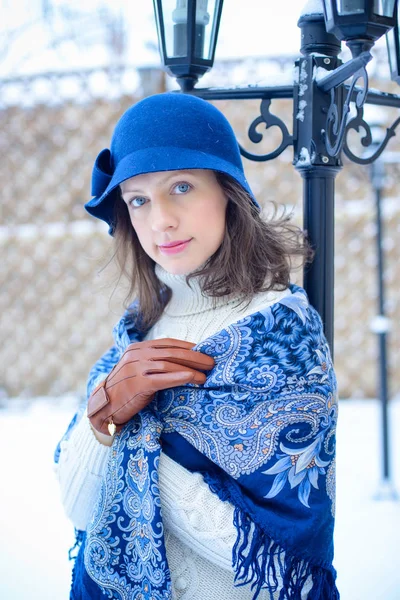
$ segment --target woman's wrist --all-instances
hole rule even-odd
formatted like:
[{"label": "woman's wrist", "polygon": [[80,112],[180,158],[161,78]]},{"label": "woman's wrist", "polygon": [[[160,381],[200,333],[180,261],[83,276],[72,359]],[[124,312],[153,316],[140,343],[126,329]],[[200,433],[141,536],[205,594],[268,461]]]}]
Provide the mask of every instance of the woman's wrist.
[{"label": "woman's wrist", "polygon": [[97,441],[101,443],[102,445],[110,447],[112,445],[113,441],[114,438],[110,436],[97,431],[91,424],[89,420],[90,427]]}]

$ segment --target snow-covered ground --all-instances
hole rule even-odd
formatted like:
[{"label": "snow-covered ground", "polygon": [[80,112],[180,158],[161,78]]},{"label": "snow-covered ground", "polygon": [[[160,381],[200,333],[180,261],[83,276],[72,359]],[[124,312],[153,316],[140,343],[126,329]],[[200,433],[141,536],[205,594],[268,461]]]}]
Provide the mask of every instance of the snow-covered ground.
[{"label": "snow-covered ground", "polygon": [[[68,600],[71,564],[67,559],[67,552],[73,541],[73,530],[63,513],[53,470],[52,455],[55,447],[74,411],[72,399],[40,399],[28,404],[14,403],[11,408],[0,410],[1,427],[0,452],[2,458],[0,508],[0,599],[5,600]],[[338,572],[338,584],[342,600],[400,600],[399,540],[400,534],[400,501],[373,499],[379,487],[381,461],[379,404],[375,401],[341,401],[338,434],[337,513],[335,548],[335,565]],[[390,423],[392,435],[392,467],[397,490],[400,490],[400,399],[390,404]]]}]

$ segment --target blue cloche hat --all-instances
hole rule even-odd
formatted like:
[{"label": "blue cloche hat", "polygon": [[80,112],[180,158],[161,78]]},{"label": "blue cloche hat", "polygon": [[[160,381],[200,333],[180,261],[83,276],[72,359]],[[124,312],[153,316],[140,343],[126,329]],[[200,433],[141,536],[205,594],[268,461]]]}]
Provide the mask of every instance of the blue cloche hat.
[{"label": "blue cloche hat", "polygon": [[245,177],[238,144],[232,128],[223,114],[210,103],[197,97],[186,94],[168,92],[147,97],[131,107],[122,115],[115,128],[111,143],[111,149],[102,149],[95,162],[92,175],[92,199],[84,205],[86,210],[92,215],[107,222],[112,235],[114,227],[114,205],[117,187],[125,180],[137,175],[152,172],[191,169],[209,169],[230,175],[249,193],[254,204],[260,209]]}]

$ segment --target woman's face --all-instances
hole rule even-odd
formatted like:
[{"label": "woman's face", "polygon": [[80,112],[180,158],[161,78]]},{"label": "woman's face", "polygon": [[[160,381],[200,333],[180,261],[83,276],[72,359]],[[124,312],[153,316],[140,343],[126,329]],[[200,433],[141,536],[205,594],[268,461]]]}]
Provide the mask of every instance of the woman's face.
[{"label": "woman's face", "polygon": [[153,260],[170,273],[180,275],[190,273],[206,262],[216,251],[222,243],[225,230],[227,200],[217,180],[214,172],[210,170],[194,170],[156,172],[132,177],[121,184],[122,198],[128,207],[132,225],[144,250]]}]

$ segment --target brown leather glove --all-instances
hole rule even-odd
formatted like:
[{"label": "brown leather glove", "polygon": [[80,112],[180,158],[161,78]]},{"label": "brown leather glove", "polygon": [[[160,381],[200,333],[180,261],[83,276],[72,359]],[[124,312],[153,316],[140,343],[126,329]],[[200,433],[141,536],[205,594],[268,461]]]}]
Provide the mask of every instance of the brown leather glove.
[{"label": "brown leather glove", "polygon": [[128,346],[121,359],[106,378],[92,393],[88,401],[88,416],[94,429],[106,435],[111,435],[153,400],[154,396],[157,391],[190,383],[203,384],[206,380],[206,375],[200,371],[213,369],[215,363],[214,359],[202,353],[191,350],[196,344],[170,338],[156,340],[134,343]]}]

